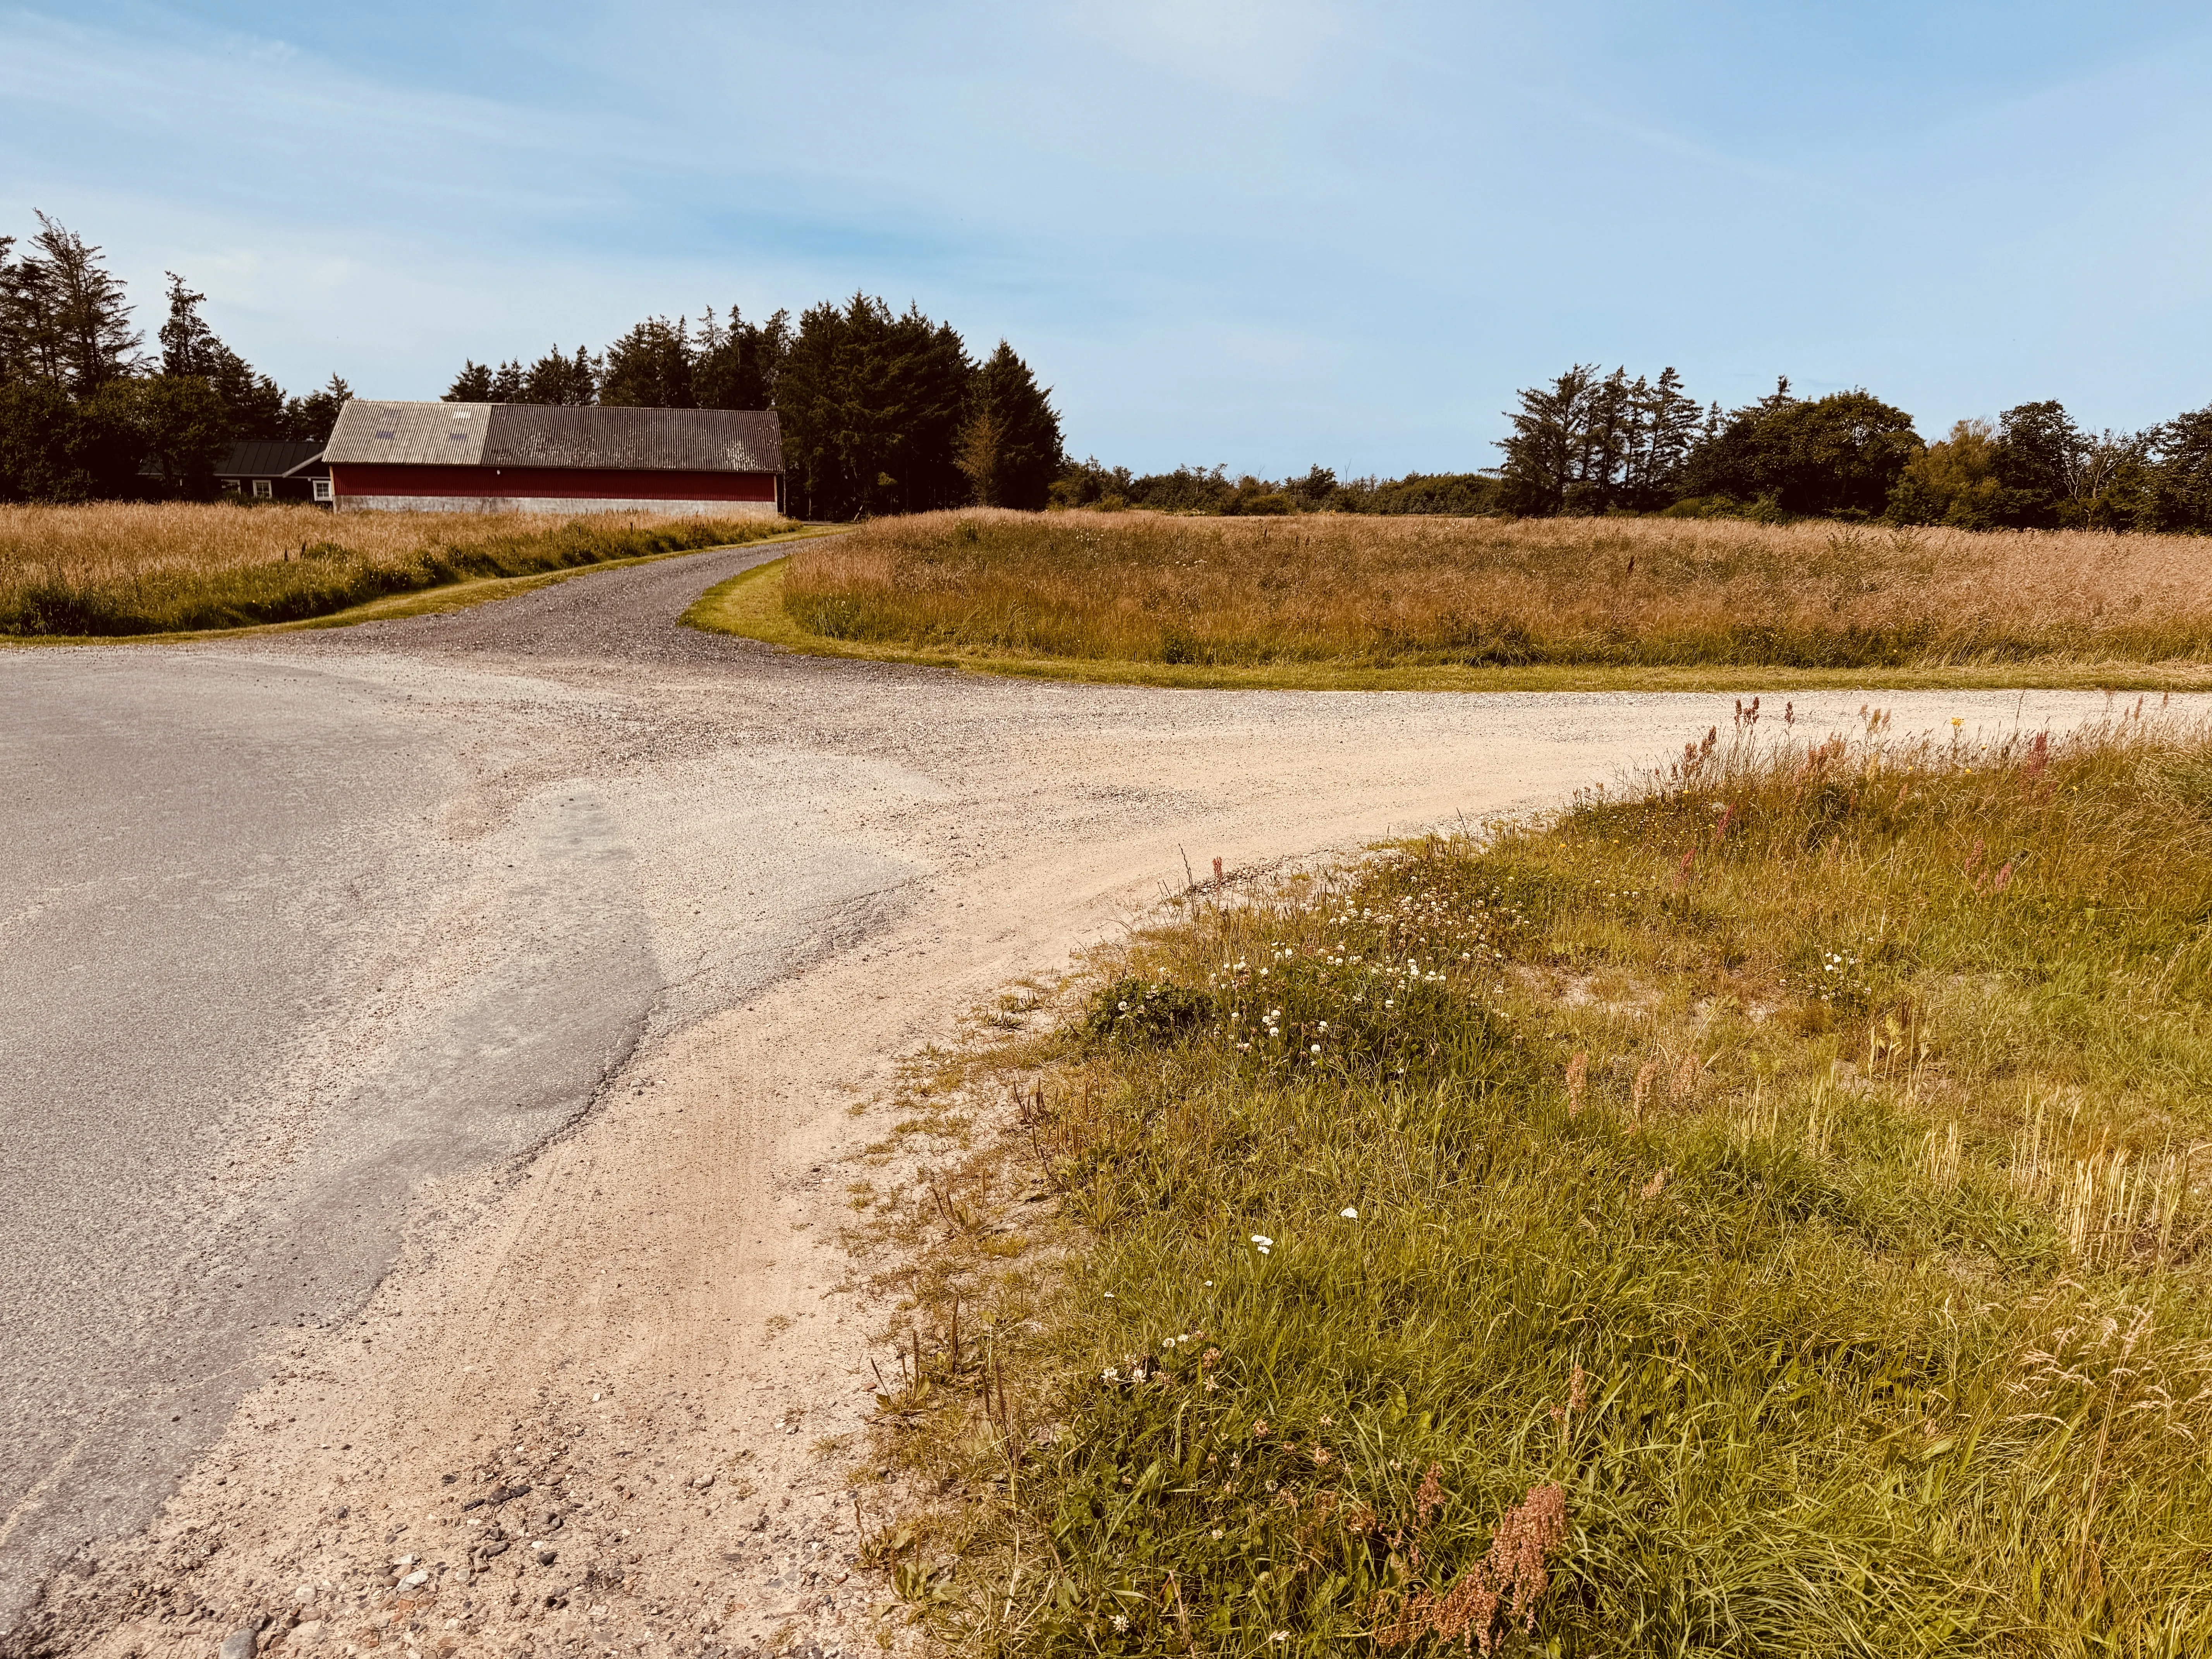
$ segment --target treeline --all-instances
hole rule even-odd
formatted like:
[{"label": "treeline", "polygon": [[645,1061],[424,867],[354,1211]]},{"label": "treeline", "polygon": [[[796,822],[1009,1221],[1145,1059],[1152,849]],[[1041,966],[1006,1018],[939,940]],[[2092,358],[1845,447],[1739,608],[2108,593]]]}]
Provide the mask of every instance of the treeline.
[{"label": "treeline", "polygon": [[[790,509],[807,518],[844,519],[971,503],[1042,508],[1064,462],[1059,416],[1028,366],[1004,340],[979,362],[951,326],[860,295],[756,323],[708,308],[696,326],[686,317],[650,317],[598,352],[556,347],[534,362],[466,363],[445,395],[453,400],[777,410],[784,435]],[[64,501],[153,495],[193,497],[212,495],[214,470],[240,439],[325,440],[350,389],[337,374],[319,392],[291,397],[215,335],[200,313],[205,298],[171,273],[166,315],[149,352],[121,282],[106,269],[100,249],[41,214],[39,233],[24,243],[0,236],[0,500]]]},{"label": "treeline", "polygon": [[322,439],[349,391],[337,375],[317,392],[290,397],[215,336],[198,313],[204,297],[170,274],[167,316],[157,331],[157,351],[149,352],[121,282],[106,269],[100,248],[40,213],[39,232],[26,242],[0,234],[0,501],[65,501],[155,495],[194,495],[211,493],[213,470],[236,439]]},{"label": "treeline", "polygon": [[1908,414],[1860,389],[1802,399],[1782,379],[1772,393],[1733,411],[1697,404],[1671,367],[1654,379],[1577,364],[1549,385],[1520,392],[1499,466],[1481,472],[1340,480],[1325,467],[1278,482],[1199,466],[1142,476],[1091,459],[1067,464],[1049,493],[1053,506],[1235,514],[1321,512],[1534,517],[1638,513],[1781,521],[1810,516],[1980,529],[2046,527],[2212,532],[2212,407],[2133,433],[2082,431],[2057,400],[2021,404],[1990,421],[1961,421],[1940,441],[1924,442]]},{"label": "treeline", "polygon": [[1482,473],[1407,475],[1395,481],[1371,477],[1340,481],[1333,470],[1316,465],[1304,476],[1276,482],[1244,475],[1231,480],[1224,467],[1180,467],[1171,472],[1138,476],[1127,467],[1107,468],[1093,459],[1067,464],[1051,487],[1048,503],[1054,507],[1115,510],[1127,508],[1231,515],[1264,515],[1311,512],[1472,516],[1498,512],[1500,480]]},{"label": "treeline", "polygon": [[2083,431],[2057,400],[2021,404],[1991,421],[1960,421],[1942,441],[1924,442],[1907,413],[1857,389],[1808,399],[1794,396],[1785,378],[1770,395],[1736,410],[1697,409],[1669,368],[1655,381],[1580,364],[1545,386],[1522,391],[1498,471],[1498,511],[1528,516],[1627,511],[1784,519],[1817,516],[1969,528],[2079,528],[2200,532],[2212,531],[2212,406],[2134,433]]},{"label": "treeline", "polygon": [[695,328],[688,316],[647,318],[595,355],[580,344],[570,355],[556,345],[533,363],[466,362],[444,395],[448,400],[777,410],[785,450],[787,505],[797,516],[834,520],[975,504],[1042,508],[1064,463],[1059,416],[1030,368],[1005,340],[978,362],[955,330],[911,308],[896,313],[880,299],[857,294],[843,303],[816,305],[793,321],[785,310],[753,324],[733,305],[725,316],[708,307]]}]

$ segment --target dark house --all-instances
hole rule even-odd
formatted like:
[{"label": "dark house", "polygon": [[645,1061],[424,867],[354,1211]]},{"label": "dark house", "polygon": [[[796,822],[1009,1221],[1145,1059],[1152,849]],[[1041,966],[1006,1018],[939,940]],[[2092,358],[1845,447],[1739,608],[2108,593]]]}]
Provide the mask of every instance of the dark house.
[{"label": "dark house", "polygon": [[228,454],[215,467],[215,479],[221,492],[258,499],[313,501],[327,504],[331,500],[329,469],[323,460],[324,443],[312,441],[246,441],[233,443]]},{"label": "dark house", "polygon": [[589,513],[626,510],[723,516],[773,515],[781,511],[783,478],[780,426],[775,412],[428,402],[356,401],[344,404],[325,452],[336,510]]}]

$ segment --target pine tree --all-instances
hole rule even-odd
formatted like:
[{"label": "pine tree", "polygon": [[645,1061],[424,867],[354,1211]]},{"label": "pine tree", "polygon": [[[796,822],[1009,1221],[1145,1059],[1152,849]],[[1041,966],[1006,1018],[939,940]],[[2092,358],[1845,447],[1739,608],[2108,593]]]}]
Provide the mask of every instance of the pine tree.
[{"label": "pine tree", "polygon": [[489,366],[469,358],[441,398],[441,401],[478,404],[491,401],[492,370]]},{"label": "pine tree", "polygon": [[1559,376],[1549,387],[1524,388],[1519,394],[1521,409],[1506,412],[1514,431],[1497,445],[1505,454],[1500,471],[1504,483],[1503,501],[1508,511],[1524,516],[1548,516],[1560,512],[1567,503],[1570,490],[1581,481],[1589,414],[1598,382],[1595,365],[1576,365]]},{"label": "pine tree", "polygon": [[737,306],[731,306],[726,326],[710,306],[703,310],[695,363],[694,390],[700,408],[763,410],[775,407],[777,380],[792,342],[789,313],[780,309],[761,325],[745,323]]},{"label": "pine tree", "polygon": [[693,355],[686,319],[654,316],[637,325],[608,345],[604,355],[604,373],[598,397],[604,405],[683,409],[698,406],[693,383]]},{"label": "pine tree", "polygon": [[[323,389],[290,400],[286,408],[284,432],[281,435],[300,441],[327,442],[332,433],[340,410],[354,394],[343,377],[334,373]],[[480,401],[448,398],[448,401]]]},{"label": "pine tree", "polygon": [[1004,339],[975,374],[969,415],[959,438],[959,468],[975,490],[975,499],[985,504],[1039,511],[1047,504],[1052,483],[1064,463],[1060,426],[1047,391],[1039,389],[1030,369]]},{"label": "pine tree", "polygon": [[122,283],[106,269],[98,248],[40,211],[40,233],[32,240],[30,255],[21,261],[31,353],[45,379],[76,397],[88,397],[110,382],[136,373],[142,366],[143,335],[131,329],[130,309]]},{"label": "pine tree", "polygon": [[557,343],[532,366],[524,379],[521,401],[543,405],[588,405],[597,401],[599,366],[587,349],[580,344],[573,359],[564,357]]},{"label": "pine tree", "polygon": [[189,289],[177,273],[167,274],[168,314],[159,331],[161,375],[167,378],[194,377],[204,381],[222,407],[225,428],[230,439],[270,439],[282,436],[285,429],[286,398],[273,379],[258,373],[215,334],[198,313],[206,296]]}]

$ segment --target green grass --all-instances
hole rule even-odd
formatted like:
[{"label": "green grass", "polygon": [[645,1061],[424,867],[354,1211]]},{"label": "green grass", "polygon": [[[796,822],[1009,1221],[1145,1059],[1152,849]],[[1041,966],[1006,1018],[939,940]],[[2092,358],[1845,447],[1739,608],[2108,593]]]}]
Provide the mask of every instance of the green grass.
[{"label": "green grass", "polygon": [[727,546],[799,540],[836,532],[769,526],[758,534],[740,533],[734,541],[720,537],[705,544],[591,560],[515,575],[462,578],[289,621],[124,635],[0,635],[0,647],[104,644],[161,644],[191,640],[216,640],[309,629],[336,628],[434,614],[447,614],[520,594],[592,572],[649,563]]},{"label": "green grass", "polygon": [[1211,690],[1509,692],[1623,690],[1758,692],[1828,689],[2183,690],[2212,688],[2212,664],[2055,659],[2008,663],[1836,668],[1592,665],[1367,666],[1289,661],[1246,666],[979,653],[831,638],[808,631],[782,603],[788,561],[777,561],[709,589],[683,618],[696,628],[748,637],[805,654],[965,670],[1002,676],[1097,684]]},{"label": "green grass", "polygon": [[[2076,741],[1981,750],[1889,745],[1878,721],[1861,745],[1702,744],[1639,793],[1585,796],[1553,823],[1400,848],[1336,874],[1189,899],[1180,919],[1095,965],[1063,1030],[997,1058],[1032,1066],[1003,1138],[885,1211],[927,1219],[910,1286],[920,1374],[885,1396],[901,1455],[948,1498],[878,1546],[915,1606],[962,1652],[1316,1654],[1457,1648],[1436,1632],[1559,1654],[2197,1654],[2212,1650],[2212,1209],[2201,1184],[2212,1132],[2212,736],[2122,723]],[[946,1340],[957,1294],[966,1351]]]},{"label": "green grass", "polygon": [[[448,600],[472,592],[475,602],[497,596],[491,584],[558,577],[581,569],[775,538],[793,529],[784,520],[671,520],[645,527],[580,520],[556,526],[482,529],[463,524],[422,524],[420,535],[398,546],[350,547],[344,539],[351,526],[341,520],[328,522],[329,538],[284,558],[161,564],[125,568],[112,560],[76,569],[22,559],[0,599],[0,636],[52,641],[230,633],[263,626],[362,620],[453,608]],[[391,543],[391,526],[379,523],[377,542]]]}]

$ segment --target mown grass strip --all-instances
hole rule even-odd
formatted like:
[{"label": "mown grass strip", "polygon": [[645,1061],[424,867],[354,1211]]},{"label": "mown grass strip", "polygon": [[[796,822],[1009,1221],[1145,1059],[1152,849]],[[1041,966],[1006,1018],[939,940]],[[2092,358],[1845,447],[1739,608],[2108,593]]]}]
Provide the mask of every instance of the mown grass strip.
[{"label": "mown grass strip", "polygon": [[2075,740],[1892,744],[1873,714],[1863,744],[1700,741],[1668,772],[1622,794],[1589,793],[1554,822],[1406,846],[1336,873],[1189,897],[1179,918],[1093,966],[1063,1027],[997,1054],[1019,1102],[964,1160],[952,1140],[914,1188],[863,1199],[920,1250],[902,1272],[910,1353],[884,1395],[887,1443],[938,1501],[878,1543],[914,1607],[963,1653],[1328,1654],[1478,1647],[1506,1653],[2157,1654],[2212,1651],[2212,734],[2122,721]]},{"label": "mown grass strip", "polygon": [[2212,664],[2055,660],[1989,665],[1828,669],[1731,665],[1678,666],[1572,665],[1358,667],[1339,665],[1288,663],[1249,667],[1045,657],[924,648],[832,638],[811,632],[794,619],[782,600],[788,560],[752,570],[708,591],[684,617],[692,627],[747,637],[805,654],[962,670],[1018,678],[1194,690],[1437,692],[1717,691],[1745,694],[1812,690],[2063,690],[2172,691],[2212,688]]}]

